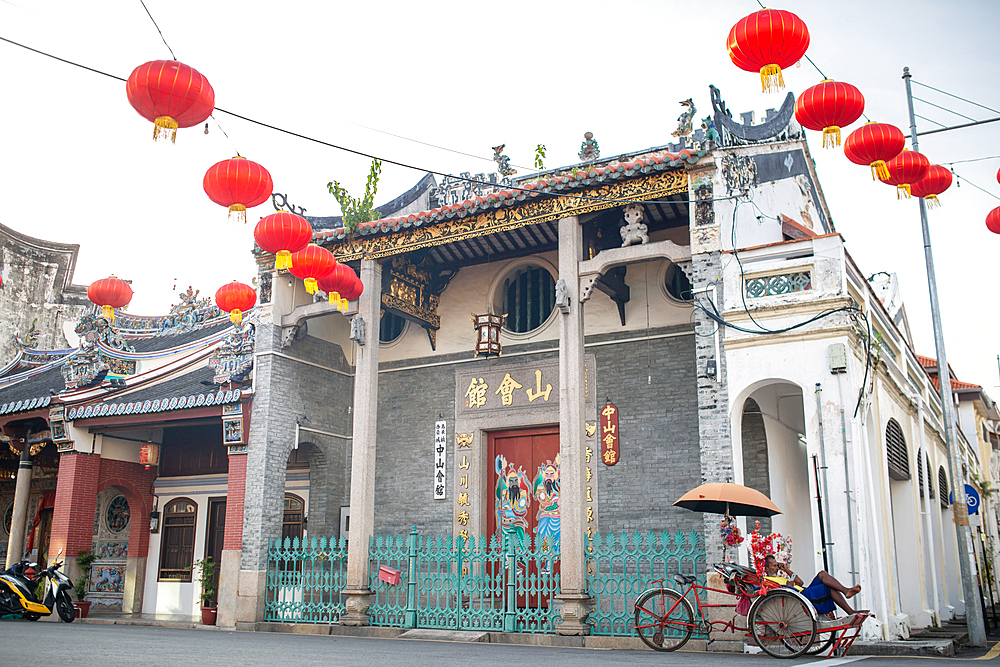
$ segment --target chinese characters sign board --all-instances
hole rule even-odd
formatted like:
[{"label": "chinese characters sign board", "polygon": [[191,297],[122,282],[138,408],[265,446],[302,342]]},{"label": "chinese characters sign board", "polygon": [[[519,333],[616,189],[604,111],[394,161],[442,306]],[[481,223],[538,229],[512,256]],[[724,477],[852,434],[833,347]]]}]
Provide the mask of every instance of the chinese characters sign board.
[{"label": "chinese characters sign board", "polygon": [[619,445],[619,420],[617,407],[609,402],[600,410],[599,428],[600,432],[601,459],[606,466],[614,466],[620,458]]},{"label": "chinese characters sign board", "polygon": [[534,408],[551,405],[558,410],[558,364],[540,363],[532,367],[518,366],[509,370],[485,370],[475,375],[459,377],[460,389],[463,393],[462,400],[459,409],[460,414],[481,412],[509,408]]},{"label": "chinese characters sign board", "polygon": [[433,491],[433,498],[437,500],[446,498],[446,456],[447,450],[446,437],[447,429],[445,421],[437,421],[435,427],[434,450],[434,468]]}]

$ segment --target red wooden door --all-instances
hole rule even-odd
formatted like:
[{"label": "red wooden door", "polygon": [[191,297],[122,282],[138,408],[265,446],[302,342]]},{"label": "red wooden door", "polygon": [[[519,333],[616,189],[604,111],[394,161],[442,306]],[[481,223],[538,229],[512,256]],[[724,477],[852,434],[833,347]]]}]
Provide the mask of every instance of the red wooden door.
[{"label": "red wooden door", "polygon": [[[557,426],[543,428],[489,433],[488,438],[490,511],[488,515],[488,530],[490,535],[497,535],[499,542],[503,546],[503,531],[512,528],[519,543],[526,548],[533,545],[536,549],[544,545],[550,548],[558,547],[560,532],[559,501],[559,435]],[[518,595],[518,607],[547,607],[546,596],[541,593],[527,596]],[[527,575],[539,575],[537,565],[532,562]],[[541,566],[545,569],[551,565],[545,561]],[[558,561],[550,566],[558,571]]]}]

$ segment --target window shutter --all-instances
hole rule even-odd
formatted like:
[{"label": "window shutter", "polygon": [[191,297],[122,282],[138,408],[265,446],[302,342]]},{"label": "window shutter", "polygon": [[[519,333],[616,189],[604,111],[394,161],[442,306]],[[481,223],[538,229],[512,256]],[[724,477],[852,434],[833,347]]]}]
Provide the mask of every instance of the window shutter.
[{"label": "window shutter", "polygon": [[910,474],[906,444],[901,428],[896,420],[890,419],[886,428],[886,442],[889,474],[892,479],[901,480],[907,480],[911,478]]}]

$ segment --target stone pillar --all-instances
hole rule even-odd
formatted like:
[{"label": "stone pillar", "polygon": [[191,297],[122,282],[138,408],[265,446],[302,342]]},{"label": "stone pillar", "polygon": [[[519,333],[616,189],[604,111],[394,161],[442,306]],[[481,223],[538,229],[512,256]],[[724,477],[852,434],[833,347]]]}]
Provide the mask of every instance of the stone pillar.
[{"label": "stone pillar", "polygon": [[585,481],[583,473],[584,407],[584,349],[583,304],[580,300],[579,264],[583,250],[582,228],[576,216],[559,220],[559,279],[565,282],[569,310],[559,313],[560,351],[560,413],[560,530],[561,568],[560,579],[562,607],[562,621],[555,629],[561,635],[587,635],[590,629],[586,621],[590,608],[590,599],[586,591],[585,537]]},{"label": "stone pillar", "polygon": [[[61,453],[49,548],[50,561],[60,548],[69,567],[63,571],[74,581],[81,575],[75,563],[78,552],[92,549],[94,518],[101,456],[80,452]],[[133,520],[143,521],[137,515]]]},{"label": "stone pillar", "polygon": [[369,625],[367,610],[370,605],[369,572],[369,542],[373,532],[374,512],[379,343],[378,334],[381,306],[382,267],[376,260],[364,259],[361,264],[361,279],[366,288],[359,301],[358,317],[363,318],[367,329],[364,345],[356,345],[357,355],[355,371],[352,459],[351,463],[350,520],[346,587],[342,592],[348,596],[346,603],[346,613],[339,621],[345,625]]},{"label": "stone pillar", "polygon": [[[122,606],[122,612],[140,614],[142,610],[147,560],[147,556],[136,557],[128,556],[126,562],[126,570]],[[136,517],[148,533],[147,521],[148,515]]]},{"label": "stone pillar", "polygon": [[[700,462],[702,482],[733,482],[733,456],[729,420],[729,404],[725,357],[723,349],[724,327],[720,327],[699,309],[695,309],[695,338],[699,434],[700,442]],[[692,256],[691,279],[696,299],[711,299],[723,311],[723,299],[721,255],[718,251]],[[706,566],[722,560],[722,542],[719,530],[719,515],[705,513],[703,519],[706,553]]]},{"label": "stone pillar", "polygon": [[21,440],[23,448],[20,459],[16,481],[15,494],[11,527],[8,543],[6,568],[10,567],[15,563],[20,561],[24,548],[24,539],[27,520],[31,478],[33,465],[30,454],[30,447],[26,440]]},{"label": "stone pillar", "polygon": [[[295,407],[288,404],[283,389],[290,380],[288,364],[282,365],[280,358],[271,353],[281,353],[281,316],[293,310],[295,285],[282,276],[272,280],[272,303],[263,305],[255,337],[254,381],[255,389],[249,430],[242,518],[242,535],[236,606],[236,628],[252,631],[264,617],[269,540],[280,537],[283,515],[283,502],[288,455],[294,441]],[[227,536],[230,516],[227,500]]]},{"label": "stone pillar", "polygon": [[247,460],[247,453],[229,453],[225,528],[221,560],[219,564],[218,609],[217,623],[220,627],[235,628],[237,618],[238,586],[241,564]]}]

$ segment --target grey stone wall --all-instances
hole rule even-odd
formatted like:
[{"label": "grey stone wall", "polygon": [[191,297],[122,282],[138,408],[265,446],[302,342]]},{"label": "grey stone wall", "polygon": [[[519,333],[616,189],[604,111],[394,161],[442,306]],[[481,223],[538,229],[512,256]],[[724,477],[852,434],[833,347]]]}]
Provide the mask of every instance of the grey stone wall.
[{"label": "grey stone wall", "polygon": [[[679,333],[676,337],[591,346],[585,351],[596,356],[598,409],[608,396],[620,410],[621,461],[611,468],[595,461],[599,477],[599,531],[700,530],[702,516],[670,506],[680,495],[699,483],[700,476],[694,342],[689,327],[651,330],[649,334]],[[454,497],[438,501],[431,500],[433,428],[440,413],[447,422],[449,443],[454,444],[455,404],[455,369],[471,370],[488,362],[446,363],[470,359],[464,354],[383,364],[380,376],[375,521],[375,534],[403,534],[415,525],[424,534],[452,534]],[[490,362],[493,366],[558,357],[554,350],[516,357],[511,355],[534,350],[551,350],[553,341],[527,345],[505,345],[503,358]],[[587,343],[608,343],[638,336],[634,332],[588,337]],[[389,369],[436,364],[407,370]]]},{"label": "grey stone wall", "polygon": [[[296,420],[308,428],[335,434],[351,435],[352,372],[339,346],[308,336],[281,349],[279,327],[261,324],[257,329],[255,372],[255,392],[249,437],[244,523],[242,570],[262,570],[266,564],[267,541],[281,534],[284,480],[288,457],[294,445]],[[300,446],[309,446],[310,472],[309,533],[315,536],[339,534],[339,510],[349,499],[350,443],[342,438],[304,431],[300,435]],[[312,364],[300,363],[294,359],[306,360]]]},{"label": "grey stone wall", "polygon": [[[765,426],[758,404],[752,399],[747,399],[743,408],[741,432],[744,485],[761,492],[770,498],[769,470],[768,453]],[[769,533],[771,529],[771,518],[761,517],[758,519],[748,518],[748,529],[753,530],[754,522],[759,519],[762,533]]]}]

